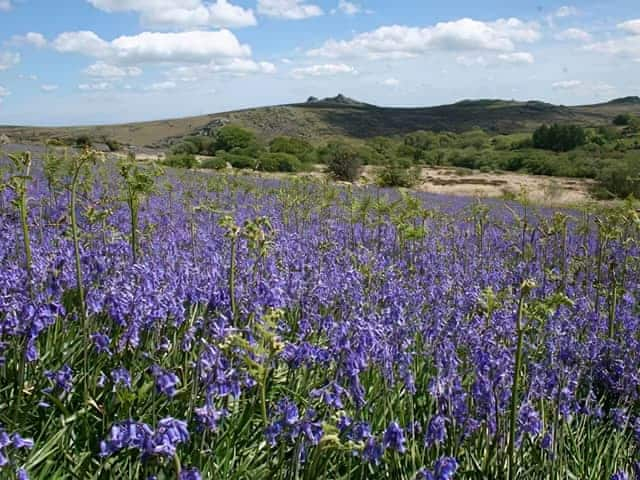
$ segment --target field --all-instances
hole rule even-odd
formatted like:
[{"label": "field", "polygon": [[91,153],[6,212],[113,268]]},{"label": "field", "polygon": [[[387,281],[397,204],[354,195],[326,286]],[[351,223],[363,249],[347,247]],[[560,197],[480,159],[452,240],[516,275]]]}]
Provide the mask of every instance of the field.
[{"label": "field", "polygon": [[332,184],[311,179],[270,179],[160,168],[130,160],[117,163],[88,152],[38,158],[18,153],[2,160],[0,206],[0,477],[25,479],[403,479],[623,479],[636,474],[640,433],[639,372],[640,218],[632,199],[609,209],[552,210],[521,203]]}]

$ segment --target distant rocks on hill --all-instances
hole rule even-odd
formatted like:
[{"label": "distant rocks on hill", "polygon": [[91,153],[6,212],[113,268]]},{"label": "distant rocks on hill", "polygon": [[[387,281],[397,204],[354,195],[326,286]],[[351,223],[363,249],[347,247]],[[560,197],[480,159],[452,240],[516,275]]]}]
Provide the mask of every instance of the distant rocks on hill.
[{"label": "distant rocks on hill", "polygon": [[0,136],[0,145],[7,145],[11,143],[11,140],[7,135],[3,134],[1,135]]},{"label": "distant rocks on hill", "polygon": [[306,104],[325,105],[336,105],[359,106],[366,106],[367,104],[348,97],[340,93],[333,97],[327,97],[323,99],[317,98],[319,97],[311,96],[307,99]]}]

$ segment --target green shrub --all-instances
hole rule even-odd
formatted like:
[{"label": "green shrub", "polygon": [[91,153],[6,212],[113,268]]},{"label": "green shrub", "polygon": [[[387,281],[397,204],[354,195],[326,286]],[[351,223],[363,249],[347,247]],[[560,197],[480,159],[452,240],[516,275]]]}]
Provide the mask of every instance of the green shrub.
[{"label": "green shrub", "polygon": [[270,143],[269,148],[270,152],[275,153],[285,153],[293,155],[299,158],[304,156],[315,148],[308,142],[299,138],[284,136],[274,138]]},{"label": "green shrub", "polygon": [[337,179],[345,181],[352,182],[359,178],[362,168],[362,161],[357,151],[347,144],[340,142],[332,142],[327,145],[324,154],[324,159],[330,171]]},{"label": "green shrub", "polygon": [[216,131],[215,148],[217,150],[223,150],[231,153],[235,149],[243,149],[247,148],[252,144],[256,144],[256,138],[254,133],[238,126],[232,125],[227,125]]},{"label": "green shrub", "polygon": [[202,161],[200,167],[204,169],[222,170],[227,168],[227,163],[225,159],[221,157],[213,157]]},{"label": "green shrub", "polygon": [[611,161],[601,169],[597,176],[600,183],[606,190],[619,197],[625,197],[632,195],[636,197],[640,197],[640,158],[628,157],[624,159]]},{"label": "green shrub", "polygon": [[613,124],[617,126],[627,126],[632,124],[633,120],[633,115],[632,115],[628,113],[624,114],[620,114],[613,118]]},{"label": "green shrub", "polygon": [[296,172],[301,170],[301,164],[297,157],[293,155],[285,153],[265,153],[260,156],[256,165],[257,170],[268,172]]},{"label": "green shrub", "polygon": [[554,124],[550,126],[543,125],[536,129],[532,136],[532,140],[534,148],[557,151],[555,152],[567,152],[585,144],[586,142],[586,133],[583,127],[575,125],[564,125]]},{"label": "green shrub", "polygon": [[378,177],[378,185],[382,187],[401,187],[408,188],[412,187],[417,183],[419,176],[419,171],[415,168],[407,168],[399,164],[395,163],[385,167],[380,173]]},{"label": "green shrub", "polygon": [[91,147],[92,143],[92,142],[89,136],[85,134],[76,137],[75,142],[76,147],[80,148]]},{"label": "green shrub", "polygon": [[117,141],[113,139],[105,139],[104,142],[107,146],[111,152],[116,152],[120,150],[121,148],[121,144]]},{"label": "green shrub", "polygon": [[254,169],[257,162],[255,158],[248,156],[239,154],[229,153],[224,152],[219,156],[230,164],[233,168],[242,169]]},{"label": "green shrub", "polygon": [[165,159],[163,163],[169,167],[178,168],[191,169],[195,167],[198,163],[195,155],[186,153],[181,153],[179,154],[171,154]]}]

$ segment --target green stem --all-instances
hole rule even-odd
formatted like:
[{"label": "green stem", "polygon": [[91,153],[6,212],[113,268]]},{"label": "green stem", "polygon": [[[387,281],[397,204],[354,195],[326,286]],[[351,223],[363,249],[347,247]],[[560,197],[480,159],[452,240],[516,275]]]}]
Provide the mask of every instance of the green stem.
[{"label": "green stem", "polygon": [[517,343],[513,376],[513,382],[511,394],[510,417],[509,446],[508,444],[509,470],[509,480],[515,479],[515,445],[516,439],[517,417],[520,372],[522,363],[523,337],[522,321],[523,319],[525,293],[523,288],[520,296],[516,320]]}]

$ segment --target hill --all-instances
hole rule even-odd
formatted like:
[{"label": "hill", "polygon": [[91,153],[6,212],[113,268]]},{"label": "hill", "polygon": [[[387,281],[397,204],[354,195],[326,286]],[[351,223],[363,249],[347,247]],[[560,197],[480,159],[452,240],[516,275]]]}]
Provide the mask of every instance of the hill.
[{"label": "hill", "polygon": [[626,97],[599,104],[582,106],[564,106],[535,101],[512,101],[489,99],[465,100],[449,105],[415,108],[381,107],[357,101],[341,95],[323,99],[312,97],[303,103],[255,108],[193,117],[114,125],[51,128],[16,126],[0,126],[0,135],[4,134],[15,141],[40,141],[51,137],[66,138],[85,134],[98,141],[107,137],[123,144],[150,147],[163,147],[182,137],[193,134],[208,134],[225,124],[231,123],[252,129],[263,139],[268,140],[279,135],[289,135],[305,138],[314,143],[336,135],[358,138],[368,138],[380,135],[397,135],[422,130],[462,132],[477,127],[496,133],[511,133],[531,130],[543,123],[572,123],[586,125],[608,124],[619,113],[640,114],[640,97]]}]

